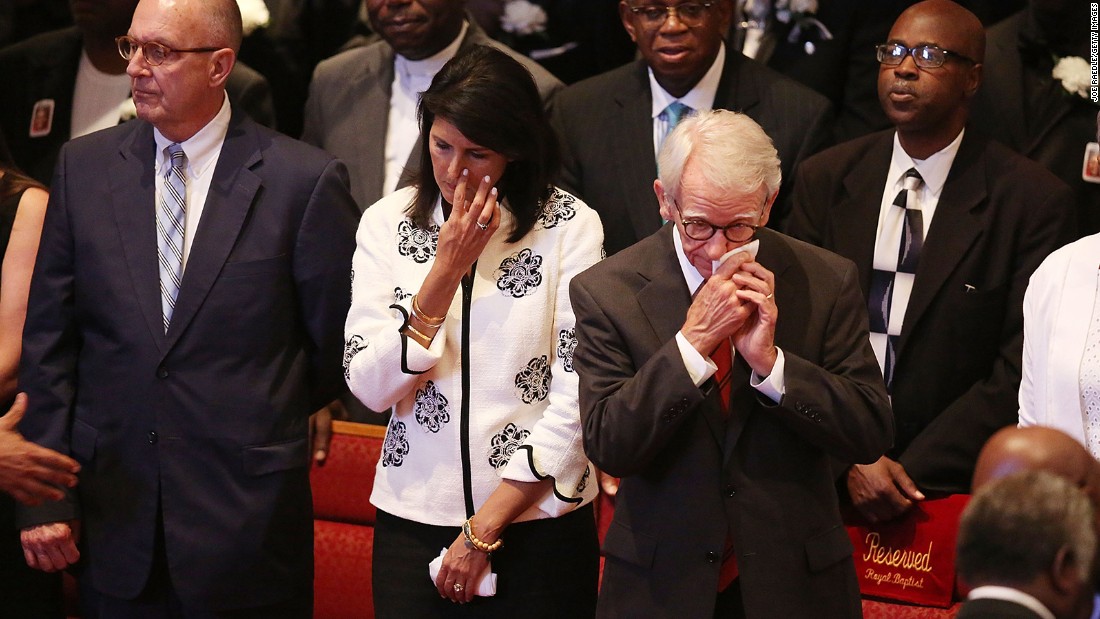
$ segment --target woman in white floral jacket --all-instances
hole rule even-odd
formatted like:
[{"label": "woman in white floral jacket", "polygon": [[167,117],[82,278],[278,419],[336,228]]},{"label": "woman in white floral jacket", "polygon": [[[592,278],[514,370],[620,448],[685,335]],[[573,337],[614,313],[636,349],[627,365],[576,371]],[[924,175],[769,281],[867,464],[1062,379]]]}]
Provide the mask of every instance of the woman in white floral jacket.
[{"label": "woman in white floral jacket", "polygon": [[[577,397],[578,380],[571,363],[576,340],[567,287],[572,277],[601,259],[602,228],[596,213],[576,198],[550,185],[559,161],[556,141],[529,73],[510,57],[489,47],[476,47],[445,64],[421,99],[420,172],[412,186],[385,197],[366,211],[359,228],[353,266],[352,305],[346,327],[345,375],[353,393],[373,410],[393,408],[371,500],[379,508],[374,547],[374,596],[378,617],[447,617],[457,613],[481,617],[592,617],[595,606],[599,552],[590,503],[597,493],[595,470],[583,454]],[[429,579],[429,561],[437,560]]]}]

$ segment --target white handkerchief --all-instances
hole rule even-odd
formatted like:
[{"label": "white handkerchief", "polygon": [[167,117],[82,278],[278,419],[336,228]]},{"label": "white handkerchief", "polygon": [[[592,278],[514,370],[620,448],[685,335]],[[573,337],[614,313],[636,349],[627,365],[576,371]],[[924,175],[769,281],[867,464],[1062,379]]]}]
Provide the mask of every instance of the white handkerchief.
[{"label": "white handkerchief", "polygon": [[[478,584],[475,595],[486,597],[494,596],[496,592],[496,588],[497,574],[487,571]],[[441,568],[443,559],[447,552],[448,548],[443,548],[439,556],[431,561],[429,565],[429,574],[433,584]]]}]

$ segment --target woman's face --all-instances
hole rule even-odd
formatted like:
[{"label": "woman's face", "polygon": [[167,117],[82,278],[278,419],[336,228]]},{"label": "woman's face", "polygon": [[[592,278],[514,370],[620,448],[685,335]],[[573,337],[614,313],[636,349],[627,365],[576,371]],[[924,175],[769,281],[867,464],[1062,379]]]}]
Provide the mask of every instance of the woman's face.
[{"label": "woman's face", "polygon": [[489,175],[491,186],[495,186],[505,170],[509,160],[504,155],[470,141],[453,125],[444,119],[437,117],[434,121],[429,134],[429,146],[434,178],[440,190],[443,200],[449,204],[453,204],[455,189],[464,169],[469,170],[467,186],[466,200],[471,200],[484,177]]}]

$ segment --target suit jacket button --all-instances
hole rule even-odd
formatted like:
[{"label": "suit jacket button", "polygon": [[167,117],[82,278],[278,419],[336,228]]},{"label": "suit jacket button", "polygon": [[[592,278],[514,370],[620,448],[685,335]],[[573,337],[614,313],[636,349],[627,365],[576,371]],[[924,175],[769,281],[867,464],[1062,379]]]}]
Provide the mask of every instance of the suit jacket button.
[{"label": "suit jacket button", "polygon": [[149,444],[156,444],[158,440],[158,436],[156,432],[151,430],[148,434],[148,440]]},{"label": "suit jacket button", "polygon": [[720,558],[719,553],[712,551],[706,552],[706,558],[707,562],[713,564],[718,562]]},{"label": "suit jacket button", "polygon": [[159,366],[157,370],[157,374],[156,374],[158,378],[163,379],[167,378],[169,375],[167,368],[163,366]]},{"label": "suit jacket button", "polygon": [[735,496],[736,492],[736,491],[735,487],[731,484],[730,484],[726,486],[726,492],[727,496],[731,498]]}]

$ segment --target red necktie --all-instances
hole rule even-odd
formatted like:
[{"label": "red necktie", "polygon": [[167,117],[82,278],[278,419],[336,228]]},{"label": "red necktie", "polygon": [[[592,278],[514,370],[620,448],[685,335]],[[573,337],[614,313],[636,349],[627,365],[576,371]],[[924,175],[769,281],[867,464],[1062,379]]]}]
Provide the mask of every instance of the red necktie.
[{"label": "red necktie", "polygon": [[[724,338],[712,354],[711,359],[717,367],[714,377],[718,382],[723,408],[723,413],[727,418],[731,412],[730,404],[732,387],[731,373],[732,367],[732,347],[728,339]],[[731,538],[727,538],[722,558],[718,584],[718,591],[723,591],[738,577],[739,571]]]}]

